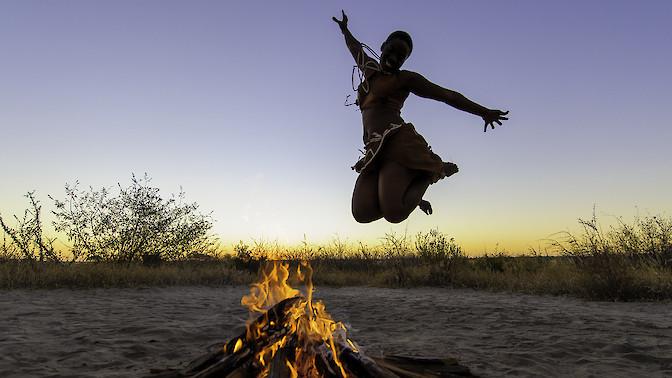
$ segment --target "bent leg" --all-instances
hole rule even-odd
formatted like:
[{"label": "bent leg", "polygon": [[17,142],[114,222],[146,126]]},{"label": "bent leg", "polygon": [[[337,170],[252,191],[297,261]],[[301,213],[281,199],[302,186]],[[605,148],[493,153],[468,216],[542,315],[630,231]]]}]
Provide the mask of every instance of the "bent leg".
[{"label": "bent leg", "polygon": [[369,223],[379,219],[383,216],[379,203],[378,189],[379,185],[378,183],[379,173],[377,170],[372,172],[362,172],[357,179],[353,192],[351,209],[353,216],[358,223]]},{"label": "bent leg", "polygon": [[378,191],[380,208],[385,219],[392,223],[398,223],[408,218],[412,211],[418,206],[431,182],[429,177],[395,162],[387,160],[381,166],[378,181]]}]

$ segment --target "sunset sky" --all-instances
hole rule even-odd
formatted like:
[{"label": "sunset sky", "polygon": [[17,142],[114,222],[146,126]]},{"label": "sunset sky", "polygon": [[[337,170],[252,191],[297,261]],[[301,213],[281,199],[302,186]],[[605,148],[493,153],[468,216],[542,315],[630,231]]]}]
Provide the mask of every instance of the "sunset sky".
[{"label": "sunset sky", "polygon": [[[64,199],[64,185],[78,180],[83,188],[129,186],[132,173],[147,174],[166,197],[182,188],[203,213],[213,212],[214,230],[224,246],[261,239],[290,244],[325,243],[337,236],[341,241],[377,244],[386,233],[401,235],[436,229],[453,238],[472,255],[497,250],[519,253],[546,246],[546,239],[556,232],[578,229],[577,218],[591,218],[594,205],[606,225],[617,215],[630,222],[634,216],[672,215],[671,181],[672,101],[672,1],[313,1],[10,1],[0,1],[0,45],[3,49],[0,76],[0,214],[8,221],[28,206],[23,194],[34,189],[46,212],[54,209],[48,195]],[[353,95],[351,76],[354,62],[332,17],[340,15],[344,8],[353,35],[376,50],[389,33],[400,28],[413,36],[414,51],[404,66],[485,106],[510,111],[510,121],[484,134],[482,120],[438,102],[410,96],[402,112],[443,159],[458,164],[461,172],[430,187],[426,195],[435,210],[430,217],[417,210],[404,222],[395,226],[384,221],[364,225],[356,223],[350,214],[350,200],[356,175],[350,168],[360,155],[362,129],[360,113],[354,106],[343,106],[347,95]]]}]

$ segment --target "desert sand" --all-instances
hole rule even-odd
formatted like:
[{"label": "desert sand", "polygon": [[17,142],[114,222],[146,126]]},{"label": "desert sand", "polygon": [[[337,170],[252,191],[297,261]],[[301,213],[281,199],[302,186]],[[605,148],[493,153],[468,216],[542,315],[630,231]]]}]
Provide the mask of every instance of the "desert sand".
[{"label": "desert sand", "polygon": [[[431,357],[454,357],[478,376],[630,377],[640,375],[650,377],[672,376],[672,303],[622,303],[588,302],[573,298],[430,288],[406,289],[387,289],[360,287],[334,288],[318,287],[313,297],[322,301],[335,320],[343,322],[348,329],[348,336],[369,355],[394,354]],[[247,286],[231,287],[180,287],[124,289],[64,290],[18,290],[0,293],[0,376],[139,377],[150,375],[150,369],[178,369],[239,332],[248,316],[247,310],[240,305],[240,298],[248,292]]]}]

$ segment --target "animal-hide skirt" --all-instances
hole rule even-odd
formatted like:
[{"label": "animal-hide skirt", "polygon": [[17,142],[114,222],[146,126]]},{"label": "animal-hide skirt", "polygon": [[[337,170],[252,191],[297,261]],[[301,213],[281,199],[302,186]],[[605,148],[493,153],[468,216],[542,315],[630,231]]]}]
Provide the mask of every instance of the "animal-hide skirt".
[{"label": "animal-hide skirt", "polygon": [[360,173],[378,169],[382,161],[389,160],[396,162],[410,169],[423,171],[428,175],[433,183],[445,177],[444,164],[441,158],[433,152],[423,136],[419,134],[411,123],[393,124],[381,134],[374,132],[365,146],[364,156],[351,168]]}]

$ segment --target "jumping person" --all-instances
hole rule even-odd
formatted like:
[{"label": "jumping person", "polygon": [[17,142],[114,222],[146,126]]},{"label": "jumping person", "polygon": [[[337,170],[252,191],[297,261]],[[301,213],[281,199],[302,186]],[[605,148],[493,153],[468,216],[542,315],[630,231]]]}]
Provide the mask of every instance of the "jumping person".
[{"label": "jumping person", "polygon": [[502,125],[502,120],[508,120],[506,112],[486,108],[468,99],[460,93],[444,88],[429,81],[418,73],[399,69],[413,50],[412,38],[404,31],[392,32],[381,47],[379,62],[365,53],[362,44],[352,35],[347,26],[348,19],[343,10],[341,20],[333,17],[344,35],[346,44],[354,59],[361,74],[356,103],[361,109],[363,124],[363,138],[365,146],[365,155],[353,167],[359,174],[354,188],[352,200],[352,212],[355,220],[361,223],[367,223],[383,218],[392,223],[403,222],[417,206],[428,215],[433,212],[430,203],[422,198],[430,184],[459,172],[456,164],[445,162],[431,150],[424,138],[417,133],[413,125],[404,121],[400,115],[403,104],[409,93],[425,98],[441,101],[458,109],[482,117],[485,123],[484,132],[490,125],[494,130],[495,124]]}]

